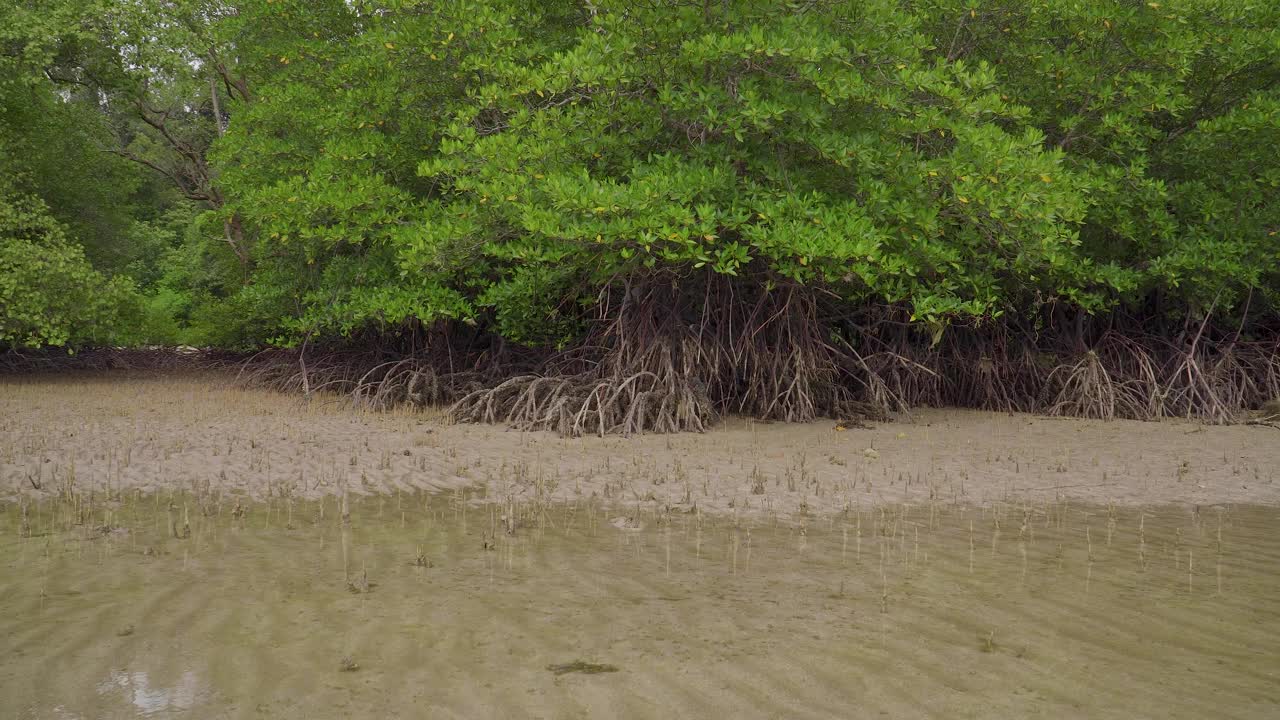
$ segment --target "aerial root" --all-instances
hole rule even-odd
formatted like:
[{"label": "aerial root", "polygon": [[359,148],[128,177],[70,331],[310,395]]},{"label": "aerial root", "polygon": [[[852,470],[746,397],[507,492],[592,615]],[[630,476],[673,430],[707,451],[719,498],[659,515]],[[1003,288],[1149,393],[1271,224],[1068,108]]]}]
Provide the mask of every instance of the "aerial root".
[{"label": "aerial root", "polygon": [[549,359],[538,372],[512,377],[462,396],[449,410],[461,422],[500,422],[524,429],[550,429],[569,436],[705,431],[719,415],[734,413],[783,421],[808,421],[820,416],[885,414],[881,402],[902,405],[884,386],[869,385],[878,392],[867,399],[858,395],[850,381],[850,355],[827,340],[812,296],[795,289],[766,293],[722,281],[710,283],[703,297],[691,298],[662,283],[623,286],[603,293],[600,304],[609,313],[579,348]]},{"label": "aerial root", "polygon": [[1050,373],[1046,382],[1046,393],[1054,394],[1043,410],[1049,415],[1082,417],[1109,420],[1116,418],[1147,420],[1158,418],[1164,413],[1165,399],[1151,355],[1138,343],[1113,333],[1107,333],[1095,346],[1070,363],[1059,364]]},{"label": "aerial root", "polygon": [[653,432],[705,431],[712,417],[710,402],[688,383],[663,386],[658,376],[650,371],[640,371],[626,377],[599,378],[593,374],[540,376],[524,375],[508,379],[491,388],[476,390],[463,396],[450,409],[451,415],[459,422],[503,423],[524,430],[547,429],[569,436],[619,434],[626,435]]},{"label": "aerial root", "polygon": [[569,436],[703,431],[725,413],[798,423],[824,416],[852,423],[881,419],[922,406],[952,406],[1111,420],[1189,417],[1216,423],[1237,422],[1280,395],[1280,341],[1208,340],[1203,332],[1182,346],[1157,338],[1106,330],[1090,346],[1025,339],[999,327],[981,332],[962,328],[932,346],[904,334],[892,343],[862,336],[862,344],[875,343],[874,351],[854,349],[859,336],[836,336],[818,320],[814,298],[796,290],[754,295],[728,285],[707,293],[705,310],[691,311],[686,298],[656,286],[622,289],[623,300],[605,296],[600,303],[611,310],[580,345],[536,363],[473,362],[460,372],[436,357],[387,357],[373,353],[313,352],[307,356],[304,373],[297,350],[263,352],[241,365],[240,381],[294,393],[332,392],[362,407],[447,406],[455,421],[505,424],[526,430],[549,430]]}]

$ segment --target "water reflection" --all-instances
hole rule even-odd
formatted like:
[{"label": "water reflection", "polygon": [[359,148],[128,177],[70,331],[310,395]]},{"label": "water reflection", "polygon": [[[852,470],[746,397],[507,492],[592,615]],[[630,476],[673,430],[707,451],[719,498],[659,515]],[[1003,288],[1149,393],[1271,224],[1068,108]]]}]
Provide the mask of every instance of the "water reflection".
[{"label": "water reflection", "polygon": [[99,683],[97,689],[100,694],[108,695],[120,693],[135,707],[141,717],[148,717],[163,713],[190,710],[198,704],[205,693],[195,672],[188,670],[183,673],[176,684],[167,688],[154,686],[146,671],[135,671],[113,670],[108,678]]}]

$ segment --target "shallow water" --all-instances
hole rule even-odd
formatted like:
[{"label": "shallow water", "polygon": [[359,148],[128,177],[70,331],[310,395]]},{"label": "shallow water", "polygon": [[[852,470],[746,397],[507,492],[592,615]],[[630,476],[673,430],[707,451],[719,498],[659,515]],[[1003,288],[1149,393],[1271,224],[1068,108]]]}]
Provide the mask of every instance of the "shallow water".
[{"label": "shallow water", "polygon": [[[344,524],[339,500],[250,503],[229,497],[131,494],[4,504],[0,520],[0,715],[21,718],[236,717],[774,717],[1275,717],[1280,711],[1280,509],[1268,507],[1114,508],[1061,503],[975,507],[930,503],[848,511],[792,523],[661,513],[652,502],[636,507],[488,503],[465,494],[352,497]],[[579,661],[617,671],[559,672]]]}]

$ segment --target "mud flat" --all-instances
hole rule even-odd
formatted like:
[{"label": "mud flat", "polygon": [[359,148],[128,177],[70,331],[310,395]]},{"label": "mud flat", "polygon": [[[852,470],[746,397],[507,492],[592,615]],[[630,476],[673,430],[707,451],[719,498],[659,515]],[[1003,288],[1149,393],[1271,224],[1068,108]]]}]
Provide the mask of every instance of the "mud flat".
[{"label": "mud flat", "polygon": [[227,387],[217,376],[78,376],[0,380],[0,716],[21,718],[600,717],[1275,717],[1280,711],[1280,510],[1274,478],[1280,439],[1274,429],[1167,423],[1097,423],[935,410],[871,429],[731,423],[707,435],[578,440],[447,423],[424,413],[374,414]]},{"label": "mud flat", "polygon": [[1206,426],[1188,422],[1093,421],[925,408],[902,420],[868,429],[843,428],[830,421],[800,425],[764,424],[732,418],[706,434],[566,439],[547,433],[524,433],[494,426],[450,425],[437,413],[353,411],[332,398],[304,405],[294,397],[233,388],[222,375],[131,375],[117,374],[0,378],[0,496],[52,490],[71,481],[80,489],[208,490],[258,499],[285,495],[310,498],[347,492],[358,494],[479,488],[477,496],[600,501],[754,515],[784,515],[934,500],[970,504],[1068,499],[1101,504],[1280,504],[1280,431],[1264,426]]}]

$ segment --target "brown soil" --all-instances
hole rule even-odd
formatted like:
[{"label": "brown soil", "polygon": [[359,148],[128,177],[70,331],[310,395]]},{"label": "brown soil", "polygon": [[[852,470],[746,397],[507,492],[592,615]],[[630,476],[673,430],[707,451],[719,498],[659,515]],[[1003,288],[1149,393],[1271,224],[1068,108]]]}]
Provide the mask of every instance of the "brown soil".
[{"label": "brown soil", "polygon": [[732,419],[703,434],[567,439],[548,433],[525,433],[494,426],[450,425],[439,414],[354,412],[332,397],[304,405],[295,397],[231,387],[223,376],[202,374],[160,375],[80,375],[0,379],[0,494],[49,492],[70,481],[82,489],[203,489],[258,498],[286,495],[312,498],[327,494],[483,488],[487,497],[570,500],[594,497],[606,502],[788,517],[802,509],[817,512],[928,500],[973,503],[1064,498],[1103,504],[1280,503],[1280,431],[1265,425],[1208,426],[1190,422],[1097,421],[952,410],[920,410],[908,418],[867,429],[843,428],[834,423],[770,424]]}]

